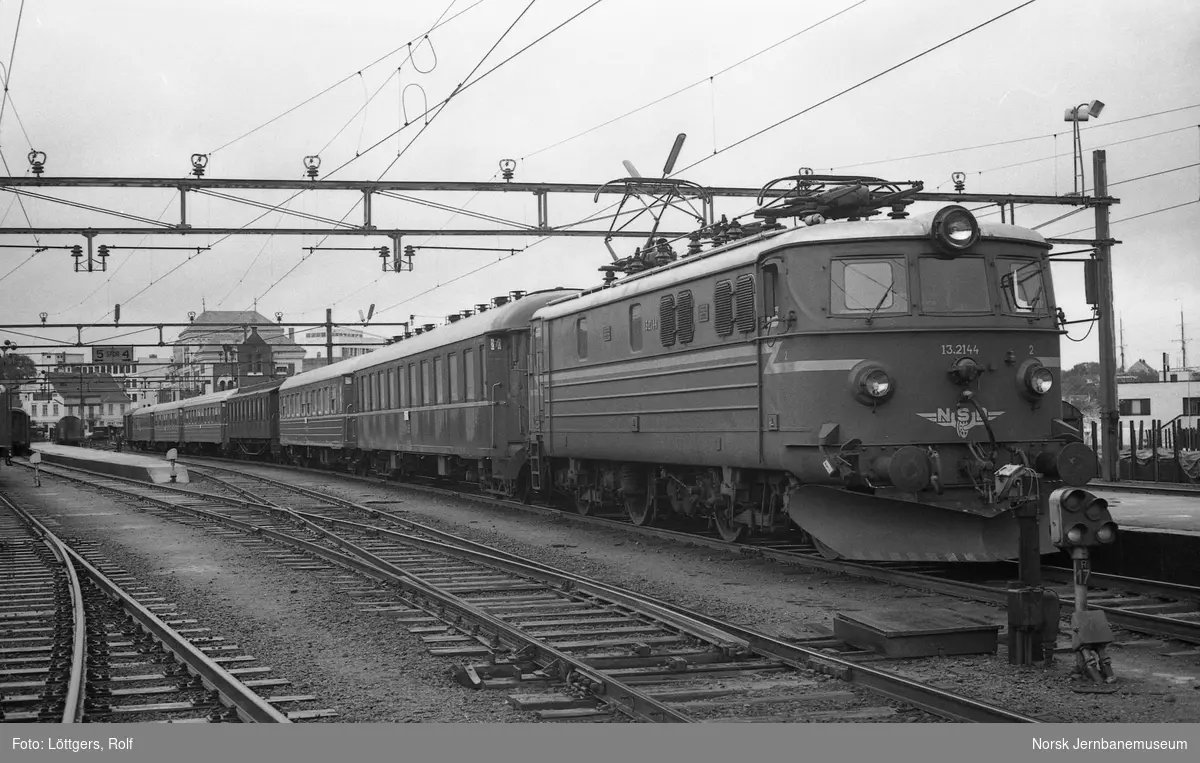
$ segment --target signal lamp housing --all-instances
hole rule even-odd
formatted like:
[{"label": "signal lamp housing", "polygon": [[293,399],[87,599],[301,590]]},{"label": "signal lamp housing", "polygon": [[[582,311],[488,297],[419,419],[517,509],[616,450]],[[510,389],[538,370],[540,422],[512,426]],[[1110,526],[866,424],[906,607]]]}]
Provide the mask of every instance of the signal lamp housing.
[{"label": "signal lamp housing", "polygon": [[1052,543],[1060,548],[1078,548],[1110,544],[1116,540],[1117,526],[1109,513],[1107,501],[1086,490],[1074,487],[1056,489],[1049,497],[1050,534]]}]

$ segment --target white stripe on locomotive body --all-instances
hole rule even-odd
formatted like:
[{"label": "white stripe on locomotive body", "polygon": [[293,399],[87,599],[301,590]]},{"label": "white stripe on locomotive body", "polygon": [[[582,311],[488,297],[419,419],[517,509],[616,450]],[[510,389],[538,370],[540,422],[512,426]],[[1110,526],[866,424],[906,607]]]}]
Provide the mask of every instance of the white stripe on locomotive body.
[{"label": "white stripe on locomotive body", "polygon": [[[688,281],[742,267],[755,267],[762,256],[772,251],[790,246],[859,241],[903,240],[908,241],[930,238],[934,212],[899,220],[884,220],[849,222],[829,222],[818,225],[774,231],[743,239],[688,257],[682,257],[666,265],[625,277],[610,286],[590,289],[576,296],[554,301],[536,313],[534,319],[551,320],[661,289],[675,288]],[[1003,223],[979,221],[980,239],[1006,240],[1037,244],[1047,249],[1051,246],[1035,231]]]}]

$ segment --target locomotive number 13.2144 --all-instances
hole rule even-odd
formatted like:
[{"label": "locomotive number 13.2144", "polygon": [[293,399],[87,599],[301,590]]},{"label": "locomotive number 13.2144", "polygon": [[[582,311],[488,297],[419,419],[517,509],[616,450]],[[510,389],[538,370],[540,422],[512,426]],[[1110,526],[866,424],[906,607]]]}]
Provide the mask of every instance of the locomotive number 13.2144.
[{"label": "locomotive number 13.2144", "polygon": [[946,355],[977,355],[979,352],[978,345],[970,344],[943,344],[941,347],[941,354]]}]

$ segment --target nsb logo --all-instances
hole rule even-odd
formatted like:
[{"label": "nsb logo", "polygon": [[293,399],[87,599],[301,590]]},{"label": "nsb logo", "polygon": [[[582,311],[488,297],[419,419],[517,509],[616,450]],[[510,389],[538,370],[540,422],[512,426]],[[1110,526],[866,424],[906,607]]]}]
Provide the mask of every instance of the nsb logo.
[{"label": "nsb logo", "polygon": [[[977,411],[971,408],[959,407],[961,408],[940,408],[934,413],[918,413],[917,415],[940,426],[953,428],[961,438],[965,438],[970,430],[985,423]],[[989,411],[981,409],[989,422],[1003,415],[1003,411]]]}]

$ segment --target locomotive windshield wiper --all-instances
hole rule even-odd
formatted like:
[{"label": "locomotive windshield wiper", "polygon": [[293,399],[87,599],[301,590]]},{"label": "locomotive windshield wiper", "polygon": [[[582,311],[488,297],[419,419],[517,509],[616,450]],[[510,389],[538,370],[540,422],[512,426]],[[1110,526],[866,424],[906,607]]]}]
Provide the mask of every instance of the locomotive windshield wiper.
[{"label": "locomotive windshield wiper", "polygon": [[894,273],[892,279],[892,280],[876,306],[872,308],[866,319],[867,326],[871,324],[873,317],[876,313],[883,305],[888,298],[890,296],[896,293],[894,289],[895,282]]}]

